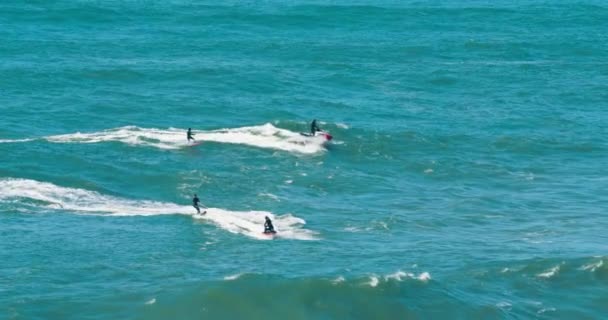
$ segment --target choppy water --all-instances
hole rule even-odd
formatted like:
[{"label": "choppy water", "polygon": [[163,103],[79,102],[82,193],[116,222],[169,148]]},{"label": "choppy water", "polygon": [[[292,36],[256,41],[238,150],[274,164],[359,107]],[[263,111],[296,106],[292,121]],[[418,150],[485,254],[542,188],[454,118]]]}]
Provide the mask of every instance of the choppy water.
[{"label": "choppy water", "polygon": [[[608,314],[608,87],[608,6],[603,1],[428,1],[301,1],[227,2],[196,1],[5,1],[0,5],[0,319],[210,319],[221,318],[276,319],[602,319]],[[300,136],[313,117],[336,138],[329,145]],[[280,236],[272,241],[260,234],[264,215],[273,217]],[[198,193],[209,212],[205,217],[192,216],[191,194]],[[185,128],[192,127],[202,145],[186,147]]]}]

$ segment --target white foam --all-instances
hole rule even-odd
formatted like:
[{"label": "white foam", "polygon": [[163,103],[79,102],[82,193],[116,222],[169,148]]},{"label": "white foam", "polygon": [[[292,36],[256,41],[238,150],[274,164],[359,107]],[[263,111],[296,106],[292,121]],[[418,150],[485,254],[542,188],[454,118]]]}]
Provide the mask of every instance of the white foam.
[{"label": "white foam", "polygon": [[[197,133],[197,137],[205,141],[212,141],[226,143],[244,144],[264,148],[268,148],[309,154],[320,152],[324,150],[323,144],[326,142],[325,137],[320,136],[314,137],[307,137],[295,132],[278,128],[269,123],[263,125],[211,131]],[[183,130],[181,132],[183,136]]]},{"label": "white foam", "polygon": [[603,266],[603,260],[599,260],[598,262],[588,264],[581,267],[580,270],[589,270],[590,272],[594,272],[599,268]]},{"label": "white foam", "polygon": [[400,281],[407,278],[412,279],[416,279],[422,281],[427,281],[431,279],[431,277],[429,273],[428,272],[424,272],[418,275],[413,274],[415,273],[406,272],[399,270],[398,271],[392,274],[387,275],[384,277],[385,281],[393,280]]},{"label": "white foam", "polygon": [[342,129],[349,129],[349,126],[347,124],[343,123],[336,123],[336,126]]},{"label": "white foam", "polygon": [[[326,150],[323,146],[326,141],[324,137],[305,137],[298,133],[276,127],[268,123],[264,125],[206,131],[193,131],[196,141],[202,142],[209,141],[221,143],[240,144],[262,148],[273,149],[306,154],[313,154]],[[135,126],[126,126],[97,132],[64,134],[45,137],[47,141],[58,143],[96,143],[110,141],[116,141],[131,145],[149,146],[164,149],[178,149],[188,146],[185,129],[170,128],[166,129],[142,128]]]},{"label": "white foam", "polygon": [[305,224],[304,220],[293,216],[289,214],[280,216],[277,216],[269,212],[263,211],[253,211],[241,212],[229,211],[210,207],[205,215],[194,215],[193,218],[209,221],[230,232],[247,235],[247,236],[261,240],[269,240],[273,239],[263,233],[263,227],[266,215],[272,220],[276,231],[277,231],[276,238],[282,238],[302,240],[316,240],[316,233],[306,229],[300,228]]},{"label": "white foam", "polygon": [[376,287],[378,285],[379,281],[378,277],[374,276],[370,276],[370,280],[369,285],[372,287]]},{"label": "white foam", "polygon": [[246,235],[258,239],[269,239],[263,233],[264,216],[268,216],[273,220],[275,228],[278,232],[277,237],[304,240],[312,240],[316,239],[314,232],[301,228],[305,224],[304,220],[289,214],[280,216],[276,216],[270,212],[260,211],[232,211],[216,208],[206,208],[207,214],[203,215],[195,215],[193,206],[184,206],[171,203],[143,200],[133,200],[100,194],[98,192],[82,189],[62,187],[49,183],[26,179],[0,179],[0,202],[13,202],[20,199],[28,199],[42,202],[31,204],[47,209],[59,209],[86,214],[99,214],[117,216],[150,216],[168,214],[181,214],[193,216],[194,218],[206,220],[230,232]]},{"label": "white foam", "polygon": [[362,230],[359,227],[349,226],[350,227],[346,227],[342,230],[349,232],[354,232],[352,233],[359,232]]},{"label": "white foam", "polygon": [[279,197],[271,193],[259,193],[258,196],[265,197],[267,197],[276,201],[277,201],[281,202],[280,201]]},{"label": "white foam", "polygon": [[154,299],[153,297],[152,299],[144,303],[147,305],[150,305],[155,303],[156,301],[155,297]]},{"label": "white foam", "polygon": [[537,311],[537,314],[542,314],[546,312],[552,312],[556,311],[556,308],[548,307],[550,308],[546,308],[540,309],[541,310]]},{"label": "white foam", "polygon": [[428,272],[424,272],[420,274],[417,278],[419,280],[423,281],[427,281],[431,279],[431,277],[429,273]]},{"label": "white foam", "polygon": [[216,243],[218,241],[207,241],[201,246],[200,250],[207,250],[208,247]]},{"label": "white foam", "polygon": [[[400,282],[407,279],[414,279],[425,282],[431,279],[429,272],[424,272],[418,275],[408,272],[406,272],[399,270],[392,274],[385,275],[383,278],[383,282],[396,281]],[[378,276],[374,275],[369,276],[370,281],[366,283],[372,287],[375,287],[379,284],[380,280]]]},{"label": "white foam", "polygon": [[338,277],[330,282],[335,285],[341,283],[345,281],[345,278],[342,276],[338,276]]},{"label": "white foam", "polygon": [[171,214],[191,214],[193,207],[181,206],[175,204],[144,200],[138,201],[119,198],[101,194],[97,192],[82,189],[62,187],[49,183],[26,179],[0,179],[0,200],[27,199],[31,199],[43,202],[42,206],[48,209],[60,209],[84,213],[103,213],[115,215],[148,215]]},{"label": "white foam", "polygon": [[10,143],[27,142],[35,140],[33,139],[0,139],[0,143]]},{"label": "white foam", "polygon": [[560,268],[560,266],[558,265],[544,272],[537,275],[539,277],[546,278],[550,278],[557,274],[559,272]]},{"label": "white foam", "polygon": [[225,275],[224,280],[231,281],[238,279],[238,278],[243,275],[241,273],[237,273],[237,274],[226,276]]},{"label": "white foam", "polygon": [[392,274],[387,275],[384,277],[387,281],[391,279],[399,281],[401,281],[403,277],[408,277],[412,278],[415,277],[414,274],[410,273],[406,273],[400,270]]}]

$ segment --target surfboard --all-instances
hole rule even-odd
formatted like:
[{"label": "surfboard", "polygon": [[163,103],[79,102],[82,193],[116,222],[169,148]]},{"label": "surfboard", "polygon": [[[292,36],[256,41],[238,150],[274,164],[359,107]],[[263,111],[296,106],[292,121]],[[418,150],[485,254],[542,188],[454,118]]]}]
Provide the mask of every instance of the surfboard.
[{"label": "surfboard", "polygon": [[317,131],[317,133],[313,134],[305,132],[300,132],[300,135],[311,138],[321,137],[325,138],[326,141],[329,141],[333,139],[333,137],[332,135],[325,131]]},{"label": "surfboard", "polygon": [[194,141],[196,142],[189,143],[185,146],[191,147],[199,145],[203,143],[202,141]]}]

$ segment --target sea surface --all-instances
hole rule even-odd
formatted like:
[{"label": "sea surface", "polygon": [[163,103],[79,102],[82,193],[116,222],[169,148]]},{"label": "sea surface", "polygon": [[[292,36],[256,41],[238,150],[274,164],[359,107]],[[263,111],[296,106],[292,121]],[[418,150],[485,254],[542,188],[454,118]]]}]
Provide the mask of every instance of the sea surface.
[{"label": "sea surface", "polygon": [[[394,1],[388,0],[318,1],[58,0],[0,1],[0,319],[606,319],[608,312],[608,7],[607,1]],[[328,143],[300,135],[314,118],[335,138]],[[273,239],[262,234],[264,215],[272,218],[279,234]],[[196,216],[190,200],[195,192],[208,209],[205,216]],[[191,127],[200,145],[187,145],[186,130]]]}]

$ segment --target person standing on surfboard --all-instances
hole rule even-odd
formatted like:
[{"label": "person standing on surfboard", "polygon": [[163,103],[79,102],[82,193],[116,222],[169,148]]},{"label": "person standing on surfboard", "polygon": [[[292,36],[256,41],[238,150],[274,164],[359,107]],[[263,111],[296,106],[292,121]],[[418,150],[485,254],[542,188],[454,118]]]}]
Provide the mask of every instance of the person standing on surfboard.
[{"label": "person standing on surfboard", "polygon": [[194,136],[193,138],[194,134],[192,132],[191,128],[188,128],[187,135],[187,139],[189,143],[191,141],[189,140],[195,141]]},{"label": "person standing on surfboard", "polygon": [[272,222],[268,216],[265,216],[264,232],[265,234],[270,233],[276,233],[276,230],[275,232],[274,227],[272,223]]},{"label": "person standing on surfboard", "polygon": [[313,120],[311,124],[311,135],[314,136],[317,131],[321,131],[321,129],[317,126],[316,121],[318,120],[314,119]]},{"label": "person standing on surfboard", "polygon": [[[197,195],[198,194],[194,194],[193,200],[193,206],[197,211],[198,214],[200,214],[200,207],[199,205],[200,201]],[[205,212],[207,211],[203,211],[203,214],[207,213]]]}]

